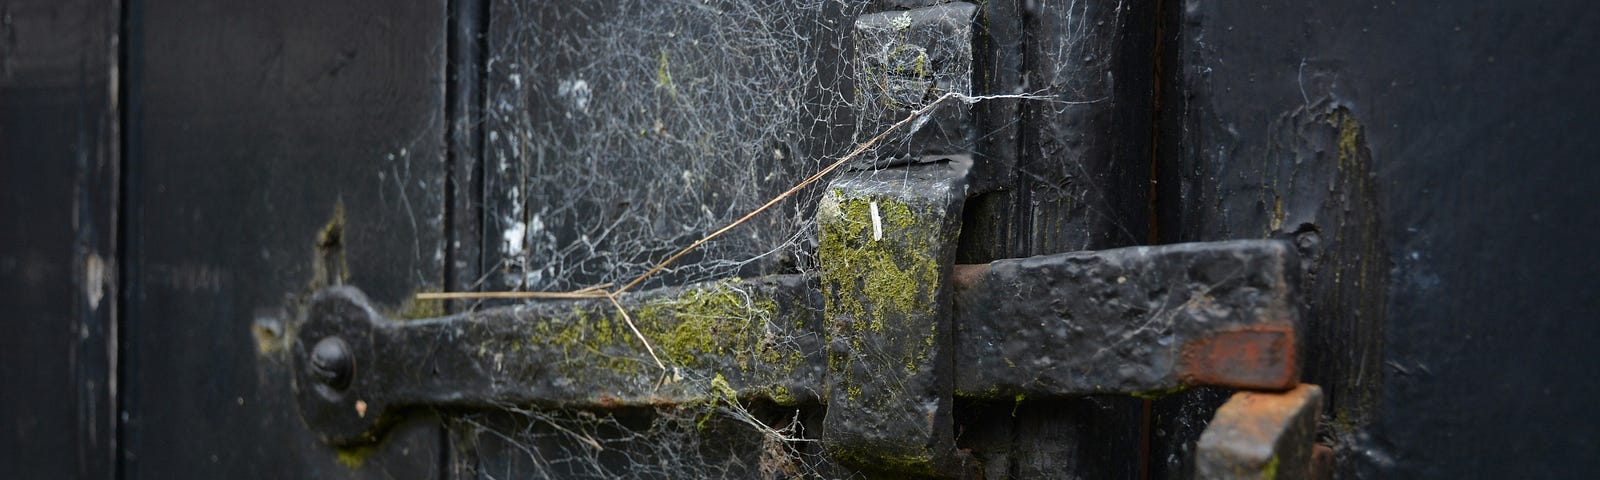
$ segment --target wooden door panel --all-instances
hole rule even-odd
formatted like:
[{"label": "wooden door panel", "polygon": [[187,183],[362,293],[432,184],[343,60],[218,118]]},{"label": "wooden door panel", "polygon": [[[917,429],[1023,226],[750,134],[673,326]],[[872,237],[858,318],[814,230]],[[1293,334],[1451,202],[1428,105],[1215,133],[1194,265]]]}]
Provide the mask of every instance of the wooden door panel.
[{"label": "wooden door panel", "polygon": [[[880,132],[885,112],[908,113],[922,84],[972,86],[969,95],[1019,95],[957,106],[876,148],[861,168],[893,155],[964,154],[974,161],[955,255],[959,264],[1130,245],[1270,238],[1299,251],[1303,377],[1325,394],[1317,441],[1332,448],[1337,477],[1589,477],[1598,467],[1585,348],[1595,342],[1595,234],[1593,145],[1595,10],[1575,0],[1530,7],[1480,0],[1428,6],[1286,1],[1230,2],[998,0],[978,2],[972,24],[945,28],[896,11],[928,7],[975,11],[943,0],[698,0],[570,2],[519,0],[192,2],[15,0],[0,7],[0,250],[0,306],[10,313],[0,360],[0,476],[110,478],[868,477],[873,467],[901,476],[918,463],[877,458],[842,467],[823,442],[827,405],[769,392],[741,404],[716,394],[686,404],[578,409],[532,404],[411,408],[368,447],[331,448],[301,419],[292,386],[295,330],[312,291],[340,284],[359,286],[387,318],[430,317],[493,306],[496,301],[415,302],[414,293],[437,290],[565,290],[630,280],[673,252],[747,212]],[[1191,478],[1197,439],[1231,389],[1197,388],[1153,398],[953,393],[957,475],[986,478]],[[815,214],[827,179],[664,270],[635,289],[818,269]],[[363,367],[437,376],[442,363],[426,354]],[[938,74],[971,71],[954,84]]]},{"label": "wooden door panel", "polygon": [[314,478],[416,476],[440,469],[440,432],[426,417],[396,431],[381,447],[368,451],[335,452],[309,434],[293,406],[284,340],[306,295],[316,286],[358,282],[387,308],[399,311],[413,292],[442,288],[445,177],[443,81],[445,14],[443,3],[308,2],[154,2],[134,5],[129,13],[128,150],[127,310],[124,325],[124,474],[130,478]]},{"label": "wooden door panel", "polygon": [[0,289],[6,334],[0,336],[0,416],[0,478],[108,477],[114,473],[116,441],[115,353],[117,293],[117,198],[120,162],[115,78],[117,11],[112,1],[29,1],[0,6],[5,25],[0,28],[0,178]]},{"label": "wooden door panel", "polygon": [[[1563,434],[1574,425],[1593,425],[1597,419],[1583,399],[1594,397],[1596,385],[1574,359],[1583,357],[1596,337],[1594,323],[1571,324],[1572,314],[1595,305],[1591,289],[1568,282],[1595,274],[1595,251],[1576,239],[1599,232],[1590,189],[1568,179],[1597,177],[1594,163],[1572,161],[1594,154],[1595,123],[1576,119],[1596,106],[1595,95],[1571,95],[1596,73],[1594,10],[1581,2],[1553,2],[1531,11],[1506,2],[1478,1],[1439,5],[1272,1],[1247,4],[1189,3],[1164,15],[1158,202],[1162,242],[1262,237],[1293,238],[1303,251],[1307,312],[1304,380],[1326,391],[1321,436],[1338,453],[1337,475],[1352,478],[1565,477],[1594,475],[1597,444],[1588,436]],[[1175,397],[1157,406],[1155,426],[1175,439],[1154,444],[1181,447],[1198,432],[1221,396],[1212,393]],[[1158,464],[1155,478],[1183,478],[1177,463]],[[1182,459],[1182,451],[1158,447],[1162,457]]]}]

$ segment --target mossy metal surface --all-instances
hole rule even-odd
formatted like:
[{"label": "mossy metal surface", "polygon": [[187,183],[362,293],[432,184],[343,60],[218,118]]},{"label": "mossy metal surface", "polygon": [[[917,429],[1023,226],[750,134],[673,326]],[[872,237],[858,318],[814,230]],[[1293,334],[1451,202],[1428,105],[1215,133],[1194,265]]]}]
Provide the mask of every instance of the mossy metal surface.
[{"label": "mossy metal surface", "polygon": [[[344,391],[317,387],[318,380],[305,374],[298,377],[300,409],[330,444],[343,445],[370,443],[382,420],[406,405],[489,407],[509,404],[566,408],[618,408],[716,401],[767,399],[789,405],[818,402],[822,371],[818,286],[805,276],[786,276],[749,281],[733,280],[624,296],[618,306],[605,299],[524,304],[441,318],[398,320],[386,318],[353,288],[339,287],[318,293],[295,346],[301,350],[327,336],[340,336],[351,346],[358,372]],[[647,340],[664,367],[657,364],[640,336]]]},{"label": "mossy metal surface", "polygon": [[952,393],[951,368],[950,270],[960,227],[960,210],[965,198],[965,174],[969,164],[960,161],[915,165],[900,169],[876,171],[832,183],[818,208],[820,274],[827,317],[829,408],[825,422],[830,452],[840,460],[866,467],[910,474],[937,470],[953,450],[950,414]]},{"label": "mossy metal surface", "polygon": [[[621,310],[606,300],[573,302],[547,307],[551,312],[523,329],[503,329],[490,320],[476,325],[505,335],[492,335],[472,353],[475,361],[493,367],[529,390],[529,396],[571,407],[644,405],[702,400],[729,391],[742,399],[767,398],[791,403],[815,399],[816,391],[804,386],[817,384],[820,367],[806,365],[820,350],[814,334],[816,321],[808,306],[809,283],[797,277],[786,283],[770,279],[747,282],[732,280],[650,293],[625,300]],[[640,336],[655,350],[653,359]],[[656,357],[667,367],[664,372],[655,361]],[[629,319],[638,333],[628,326]]]}]

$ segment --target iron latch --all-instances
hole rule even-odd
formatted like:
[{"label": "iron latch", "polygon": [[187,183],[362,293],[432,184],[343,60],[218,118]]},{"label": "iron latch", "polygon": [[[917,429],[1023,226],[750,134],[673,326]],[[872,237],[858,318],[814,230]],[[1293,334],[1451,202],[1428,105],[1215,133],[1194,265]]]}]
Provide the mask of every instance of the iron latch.
[{"label": "iron latch", "polygon": [[[407,408],[524,406],[581,409],[765,400],[781,405],[827,404],[821,436],[833,460],[866,468],[892,463],[898,471],[950,472],[962,459],[954,444],[953,399],[1031,399],[1106,394],[1161,394],[1201,385],[1261,391],[1256,398],[1286,398],[1271,412],[1224,406],[1218,417],[1233,430],[1207,430],[1198,450],[1201,476],[1221,479],[1277,467],[1279,461],[1308,465],[1318,392],[1299,385],[1297,260],[1293,245],[1269,239],[1138,247],[1001,260],[981,265],[953,265],[972,162],[968,157],[926,154],[963,150],[961,111],[936,115],[912,128],[906,144],[886,149],[860,173],[829,184],[817,209],[819,267],[815,273],[738,279],[626,294],[613,298],[538,302],[423,320],[385,319],[356,288],[336,287],[317,292],[294,336],[295,392],[304,421],[328,444],[370,443]],[[862,16],[854,25],[864,109],[860,121],[881,123],[944,92],[970,94],[972,24],[977,7],[959,2],[921,9]],[[1228,435],[1244,429],[1264,435]]]},{"label": "iron latch", "polygon": [[[511,405],[585,409],[764,399],[783,405],[828,404],[822,437],[841,462],[870,465],[880,454],[936,473],[956,458],[950,410],[953,398],[1037,398],[1099,394],[1142,394],[1209,385],[1268,391],[1286,391],[1298,385],[1296,258],[1292,245],[1274,240],[1226,241],[1058,254],[972,265],[952,265],[968,160],[955,158],[860,174],[831,184],[819,209],[821,272],[724,281],[626,294],[619,298],[621,310],[605,299],[538,302],[424,320],[386,319],[353,287],[336,287],[317,292],[294,336],[295,391],[303,419],[327,444],[344,445],[375,441],[385,427],[410,407],[500,407]],[[668,368],[663,372],[640,337],[647,340]],[[638,334],[621,318],[627,311]]]}]

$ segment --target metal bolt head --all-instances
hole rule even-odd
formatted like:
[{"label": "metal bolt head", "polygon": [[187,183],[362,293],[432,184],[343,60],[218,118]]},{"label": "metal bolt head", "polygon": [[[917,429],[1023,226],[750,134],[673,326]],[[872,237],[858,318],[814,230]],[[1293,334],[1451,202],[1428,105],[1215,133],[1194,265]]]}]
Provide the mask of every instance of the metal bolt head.
[{"label": "metal bolt head", "polygon": [[354,361],[347,343],[337,336],[330,336],[322,339],[313,347],[310,357],[309,367],[311,375],[323,384],[337,391],[342,391],[350,385],[354,374]]}]

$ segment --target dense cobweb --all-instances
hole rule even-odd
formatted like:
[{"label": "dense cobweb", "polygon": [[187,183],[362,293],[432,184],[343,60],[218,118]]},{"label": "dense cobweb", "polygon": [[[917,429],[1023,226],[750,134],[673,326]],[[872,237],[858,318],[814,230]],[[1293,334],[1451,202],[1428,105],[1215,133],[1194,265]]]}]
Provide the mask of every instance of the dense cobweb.
[{"label": "dense cobweb", "polygon": [[[853,80],[851,34],[865,3],[830,0],[623,0],[604,2],[552,2],[517,0],[492,3],[487,70],[486,152],[487,230],[495,239],[486,255],[495,264],[480,287],[489,290],[565,291],[603,283],[624,284],[683,247],[746,214],[879,132],[855,122],[859,92]],[[635,411],[576,411],[515,406],[451,416],[451,433],[463,466],[484,478],[558,477],[627,478],[773,478],[842,476],[823,461],[813,430],[821,410],[745,404],[719,397],[710,378],[675,378],[704,385],[712,401]],[[813,264],[815,187],[712,242],[642,285],[648,287],[805,270]]]},{"label": "dense cobweb", "polygon": [[[493,255],[501,261],[492,288],[559,290],[628,280],[692,241],[750,211],[844,150],[857,135],[850,117],[851,86],[839,57],[847,49],[849,20],[861,7],[823,0],[640,0],[581,5],[511,2],[497,16],[489,59],[488,164],[492,194],[497,194],[488,219],[501,241]],[[795,263],[809,218],[808,197],[799,199],[710,244],[651,284],[656,286],[770,272]]]}]

